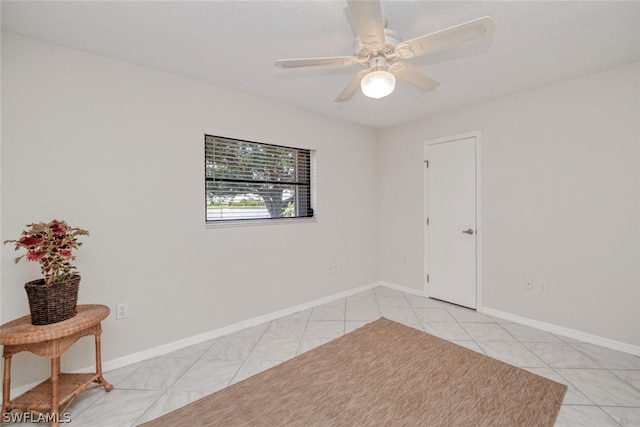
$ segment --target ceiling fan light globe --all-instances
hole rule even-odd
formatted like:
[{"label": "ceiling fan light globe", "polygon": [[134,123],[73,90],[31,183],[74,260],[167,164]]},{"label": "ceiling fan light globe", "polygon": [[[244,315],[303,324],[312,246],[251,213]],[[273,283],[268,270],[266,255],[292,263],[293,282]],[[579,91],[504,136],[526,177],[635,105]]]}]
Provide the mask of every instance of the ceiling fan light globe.
[{"label": "ceiling fan light globe", "polygon": [[387,71],[374,71],[364,76],[361,82],[361,88],[364,95],[371,98],[380,99],[392,93],[395,87],[396,80],[394,75]]}]

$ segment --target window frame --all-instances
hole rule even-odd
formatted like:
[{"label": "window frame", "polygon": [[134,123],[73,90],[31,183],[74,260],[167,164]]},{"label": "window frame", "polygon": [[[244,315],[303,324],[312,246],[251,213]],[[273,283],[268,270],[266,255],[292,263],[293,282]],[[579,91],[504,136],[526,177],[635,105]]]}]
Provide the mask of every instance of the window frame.
[{"label": "window frame", "polygon": [[[205,165],[204,178],[205,228],[232,227],[271,224],[286,224],[312,222],[317,222],[316,193],[316,150],[313,148],[308,148],[291,144],[285,145],[281,143],[276,143],[255,138],[249,139],[245,137],[231,136],[227,133],[204,130],[204,161]],[[237,141],[241,143],[255,144],[298,151],[302,150],[306,152],[308,157],[309,191],[309,205],[306,207],[311,210],[312,216],[281,217],[263,218],[238,218],[222,220],[208,220],[208,210],[207,183],[212,181],[207,175],[207,137],[219,138],[231,141]],[[292,185],[297,185],[293,181]]]}]

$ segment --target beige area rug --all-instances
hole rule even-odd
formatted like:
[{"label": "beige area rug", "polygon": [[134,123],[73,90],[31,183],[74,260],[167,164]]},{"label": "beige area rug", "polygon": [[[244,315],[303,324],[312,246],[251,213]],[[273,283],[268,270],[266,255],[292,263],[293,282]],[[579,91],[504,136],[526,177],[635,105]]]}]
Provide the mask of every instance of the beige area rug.
[{"label": "beige area rug", "polygon": [[382,318],[341,337],[145,424],[144,426],[416,426],[553,426],[567,387],[563,385],[390,320]]}]

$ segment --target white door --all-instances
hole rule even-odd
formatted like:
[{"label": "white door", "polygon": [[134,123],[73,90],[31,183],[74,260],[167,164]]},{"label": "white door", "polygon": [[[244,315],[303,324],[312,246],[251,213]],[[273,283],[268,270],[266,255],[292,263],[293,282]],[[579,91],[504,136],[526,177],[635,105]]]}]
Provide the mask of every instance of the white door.
[{"label": "white door", "polygon": [[477,212],[476,136],[458,139],[432,142],[426,142],[427,175],[426,179],[427,245],[427,284],[428,296],[471,308],[477,308]]}]

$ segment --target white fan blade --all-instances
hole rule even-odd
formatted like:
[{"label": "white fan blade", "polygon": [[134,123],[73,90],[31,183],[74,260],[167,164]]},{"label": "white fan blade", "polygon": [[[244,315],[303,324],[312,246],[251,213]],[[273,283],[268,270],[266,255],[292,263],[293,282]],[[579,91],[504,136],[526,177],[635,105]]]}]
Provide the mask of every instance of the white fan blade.
[{"label": "white fan blade", "polygon": [[379,44],[383,44],[385,40],[384,31],[384,23],[379,0],[347,0],[348,8],[347,15],[353,31],[356,36],[363,42],[374,42]]},{"label": "white fan blade", "polygon": [[362,79],[370,70],[362,70],[354,76],[352,80],[349,83],[342,91],[335,100],[335,102],[346,102],[352,99],[352,98],[356,92],[360,87],[360,83]]},{"label": "white fan blade", "polygon": [[289,59],[277,60],[274,65],[279,68],[287,69],[288,68],[292,68],[314,66],[327,66],[331,65],[336,66],[342,66],[351,65],[359,62],[357,58],[353,56],[348,57],[336,57],[314,58]]},{"label": "white fan blade", "polygon": [[425,93],[433,91],[438,88],[439,84],[438,82],[425,75],[416,69],[406,64],[402,64],[402,67],[397,67],[395,71],[393,68],[391,70],[398,78],[407,82]]},{"label": "white fan blade", "polygon": [[493,21],[490,17],[483,17],[436,32],[404,42],[402,45],[408,45],[414,56],[435,52],[456,47],[463,44],[473,41],[477,41],[491,37],[495,29],[495,25]]}]

